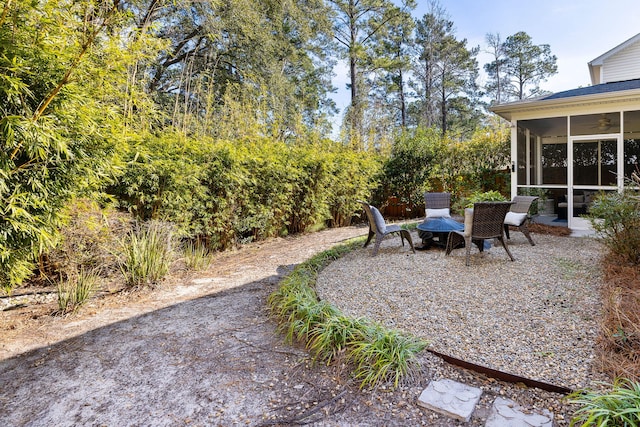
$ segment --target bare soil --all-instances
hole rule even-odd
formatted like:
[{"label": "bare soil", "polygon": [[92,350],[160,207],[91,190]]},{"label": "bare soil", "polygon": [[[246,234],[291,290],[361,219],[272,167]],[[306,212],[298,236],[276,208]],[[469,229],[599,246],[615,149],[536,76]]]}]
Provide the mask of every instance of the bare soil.
[{"label": "bare soil", "polygon": [[[313,364],[305,349],[286,344],[266,310],[266,299],[277,287],[281,279],[298,263],[349,238],[367,233],[365,227],[349,227],[246,245],[239,250],[218,255],[207,271],[190,276],[184,273],[168,279],[160,287],[129,292],[108,292],[94,299],[77,314],[65,317],[53,316],[55,301],[46,291],[24,303],[16,296],[0,314],[0,426],[88,426],[241,425],[260,426],[275,425],[380,426],[429,425],[433,426],[484,425],[492,399],[498,395],[515,398],[521,404],[534,402],[539,394],[517,385],[507,384],[449,365],[427,353],[420,356],[420,369],[396,390],[384,385],[374,390],[360,390],[341,363],[328,366]],[[416,400],[435,372],[484,389],[485,393],[470,423],[462,423],[416,406]]]}]

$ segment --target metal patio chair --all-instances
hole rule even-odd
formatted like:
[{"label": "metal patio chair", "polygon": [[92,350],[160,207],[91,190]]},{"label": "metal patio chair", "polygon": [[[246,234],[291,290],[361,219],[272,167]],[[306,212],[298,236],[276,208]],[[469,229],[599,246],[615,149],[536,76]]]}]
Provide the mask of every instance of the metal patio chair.
[{"label": "metal patio chair", "polygon": [[386,236],[395,233],[399,233],[403,247],[405,238],[414,254],[415,251],[409,231],[401,228],[397,225],[390,225],[386,224],[384,218],[377,208],[363,201],[359,201],[362,205],[368,218],[369,226],[369,232],[367,240],[363,247],[367,247],[375,235],[375,244],[372,252],[372,256],[376,256],[382,241]]}]

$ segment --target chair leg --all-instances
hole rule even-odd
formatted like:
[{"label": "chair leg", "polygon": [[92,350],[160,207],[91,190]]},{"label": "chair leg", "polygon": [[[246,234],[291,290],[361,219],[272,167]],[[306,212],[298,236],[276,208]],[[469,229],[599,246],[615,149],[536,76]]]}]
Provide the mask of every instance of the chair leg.
[{"label": "chair leg", "polygon": [[369,243],[370,243],[372,239],[375,234],[370,228],[369,231],[368,237],[363,247],[363,248],[367,247]]},{"label": "chair leg", "polygon": [[469,266],[470,264],[470,255],[472,243],[472,239],[469,237],[470,238],[465,238],[466,259],[465,262],[466,266]]},{"label": "chair leg", "polygon": [[[408,230],[404,230],[404,229],[400,231],[401,240],[404,237],[406,239],[410,246],[413,253],[415,253],[415,249],[413,245],[411,236]],[[404,242],[403,245],[404,247]]]},{"label": "chair leg", "polygon": [[525,223],[519,227],[519,230],[525,235],[529,242],[532,246],[535,246],[535,244],[532,239],[526,223]]},{"label": "chair leg", "polygon": [[445,255],[449,255],[452,251],[460,246],[460,244],[465,242],[465,239],[460,234],[452,232],[449,232],[446,243],[446,248]]},{"label": "chair leg", "polygon": [[504,240],[502,237],[500,237],[496,238],[500,241],[503,247],[507,253],[511,260],[511,261],[515,261],[515,260]]},{"label": "chair leg", "polygon": [[505,236],[508,238],[506,239],[510,239],[509,230],[509,225],[505,224],[504,225],[504,230]]}]

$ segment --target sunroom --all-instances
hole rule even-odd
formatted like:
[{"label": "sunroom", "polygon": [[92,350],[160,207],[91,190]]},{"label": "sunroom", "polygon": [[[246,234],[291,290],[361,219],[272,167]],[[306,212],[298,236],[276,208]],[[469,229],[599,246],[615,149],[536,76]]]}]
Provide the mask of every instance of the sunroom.
[{"label": "sunroom", "polygon": [[[590,222],[584,217],[589,211],[589,206],[594,195],[599,192],[622,191],[631,173],[637,170],[640,157],[640,34],[589,63],[593,86],[561,92],[535,99],[494,106],[492,111],[509,121],[511,125],[511,151],[512,163],[511,194],[532,194],[541,196],[539,207],[542,221],[551,221],[558,225],[565,225],[574,230],[590,229]],[[620,66],[620,59],[630,58],[625,67]],[[606,83],[604,71],[608,71],[610,80]],[[635,77],[627,80],[611,80],[630,76]],[[608,62],[612,58],[618,61],[612,64]],[[624,69],[626,74],[619,74]]]}]

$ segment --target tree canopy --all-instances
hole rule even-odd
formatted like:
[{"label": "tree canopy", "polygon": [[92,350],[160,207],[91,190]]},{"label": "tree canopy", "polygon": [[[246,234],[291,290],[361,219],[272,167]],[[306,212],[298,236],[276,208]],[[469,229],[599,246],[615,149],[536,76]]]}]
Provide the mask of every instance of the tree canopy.
[{"label": "tree canopy", "polygon": [[[0,12],[0,286],[10,289],[34,271],[34,265],[58,240],[66,206],[75,198],[86,197],[124,209],[140,220],[154,218],[178,222],[184,238],[201,238],[222,249],[238,240],[301,231],[322,223],[337,225],[348,223],[357,208],[352,196],[366,197],[375,191],[386,155],[395,159],[385,167],[391,183],[409,195],[433,174],[441,157],[431,162],[436,135],[450,142],[474,139],[485,120],[481,109],[483,98],[478,89],[478,49],[457,38],[454,24],[434,0],[431,12],[417,21],[411,16],[415,1],[365,0],[81,0],[7,0]],[[555,71],[555,59],[546,45],[534,46],[526,33],[518,33],[499,45],[502,61],[498,73],[511,95],[537,93],[539,83]],[[344,116],[344,137],[331,142],[332,123],[336,118],[332,79],[340,62],[345,63],[352,103]],[[413,151],[411,177],[404,172],[400,154]],[[429,171],[419,164],[425,159],[435,168]]]}]

